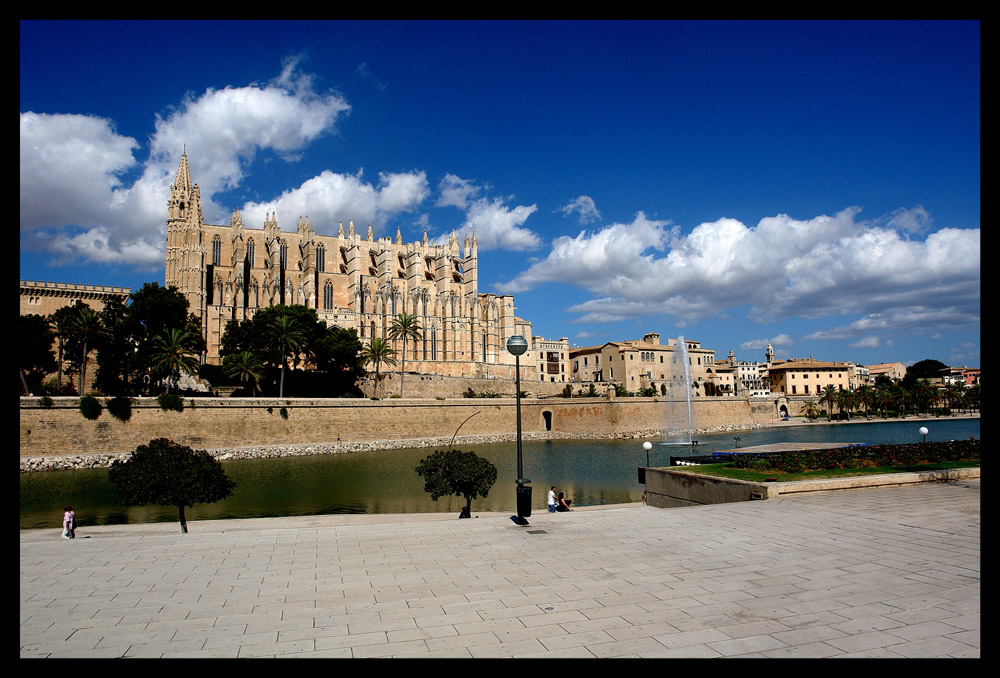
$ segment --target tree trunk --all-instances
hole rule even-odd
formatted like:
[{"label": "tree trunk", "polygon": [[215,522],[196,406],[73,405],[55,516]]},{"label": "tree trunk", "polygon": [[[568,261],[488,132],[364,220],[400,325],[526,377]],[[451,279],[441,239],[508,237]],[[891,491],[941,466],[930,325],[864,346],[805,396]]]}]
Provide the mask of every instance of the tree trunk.
[{"label": "tree trunk", "polygon": [[179,517],[181,528],[182,535],[188,533],[185,512],[185,505],[178,505]]},{"label": "tree trunk", "polygon": [[401,365],[400,376],[400,398],[404,397],[403,396],[403,381],[405,369],[406,339],[406,336],[404,333],[403,340],[403,349]]}]

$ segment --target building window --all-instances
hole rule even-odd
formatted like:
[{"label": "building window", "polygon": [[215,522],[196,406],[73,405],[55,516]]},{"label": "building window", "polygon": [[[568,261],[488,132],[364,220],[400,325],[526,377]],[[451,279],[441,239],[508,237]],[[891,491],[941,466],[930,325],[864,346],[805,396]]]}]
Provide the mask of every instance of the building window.
[{"label": "building window", "polygon": [[333,287],[331,281],[326,281],[324,287],[323,298],[324,310],[331,310],[333,307]]},{"label": "building window", "polygon": [[317,258],[316,267],[318,272],[325,272],[325,249],[323,245],[318,245],[316,252],[316,260]]},{"label": "building window", "polygon": [[221,261],[221,239],[217,234],[213,239],[212,248],[212,261],[213,265],[220,265]]},{"label": "building window", "polygon": [[246,256],[246,262],[250,265],[251,269],[254,265],[255,244],[253,238],[249,238],[247,243]]}]

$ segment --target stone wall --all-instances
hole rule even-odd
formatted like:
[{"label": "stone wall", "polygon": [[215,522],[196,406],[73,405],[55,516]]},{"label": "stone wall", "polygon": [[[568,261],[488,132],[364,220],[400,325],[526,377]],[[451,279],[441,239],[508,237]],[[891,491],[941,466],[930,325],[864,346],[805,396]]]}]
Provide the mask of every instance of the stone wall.
[{"label": "stone wall", "polygon": [[[134,398],[131,419],[123,423],[104,411],[97,420],[86,420],[79,411],[79,398],[52,398],[52,407],[44,407],[39,398],[20,398],[20,458],[34,458],[127,453],[157,437],[165,437],[198,449],[232,449],[258,446],[293,446],[380,441],[402,442],[423,439],[450,439],[457,431],[462,438],[513,434],[516,428],[516,398],[410,399],[369,400],[351,399],[198,398],[185,400],[184,412],[163,411],[153,398]],[[661,398],[551,398],[522,398],[522,431],[526,437],[627,437],[643,435],[659,436],[675,427],[666,426],[667,414],[675,411],[674,405]],[[695,430],[704,431],[738,430],[773,423],[774,403],[758,404],[735,398],[701,398],[692,403]]]}]

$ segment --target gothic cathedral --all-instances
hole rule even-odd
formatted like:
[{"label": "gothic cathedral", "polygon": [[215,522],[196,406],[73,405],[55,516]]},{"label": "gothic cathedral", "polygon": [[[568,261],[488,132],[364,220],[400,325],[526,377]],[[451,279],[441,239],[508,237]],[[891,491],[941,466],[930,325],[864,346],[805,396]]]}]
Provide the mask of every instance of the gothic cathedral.
[{"label": "gothic cathedral", "polygon": [[[307,217],[300,217],[294,232],[282,232],[275,213],[268,214],[261,229],[245,227],[239,212],[235,210],[228,226],[206,224],[203,220],[199,186],[192,183],[185,151],[170,192],[168,207],[165,284],[178,288],[188,300],[190,310],[199,317],[208,349],[206,361],[218,365],[220,341],[228,323],[251,318],[257,309],[276,304],[300,304],[313,309],[328,326],[355,330],[364,345],[374,337],[386,338],[394,317],[403,312],[414,315],[422,330],[421,341],[407,341],[406,370],[455,377],[513,377],[514,359],[505,348],[508,337],[521,333],[531,345],[531,323],[515,317],[513,296],[478,293],[476,236],[466,236],[462,250],[453,231],[447,245],[430,245],[425,231],[422,242],[403,243],[398,227],[395,238],[374,238],[370,223],[364,236],[357,232],[352,219],[345,232],[342,220],[336,235],[320,235],[313,230]],[[397,357],[402,350],[401,341],[396,344]]]}]

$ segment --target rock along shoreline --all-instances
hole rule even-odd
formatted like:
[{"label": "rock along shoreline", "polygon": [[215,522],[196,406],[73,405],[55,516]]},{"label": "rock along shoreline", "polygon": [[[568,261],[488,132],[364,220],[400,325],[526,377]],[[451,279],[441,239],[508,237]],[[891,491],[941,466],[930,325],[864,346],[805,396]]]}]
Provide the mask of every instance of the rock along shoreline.
[{"label": "rock along shoreline", "polygon": [[[353,453],[416,448],[445,448],[452,444],[452,436],[443,437],[347,442],[327,442],[223,448],[210,448],[205,450],[221,461],[250,459]],[[20,458],[20,472],[24,473],[109,467],[115,460],[127,458],[132,452],[122,453],[100,453],[85,455],[37,457]],[[662,438],[665,433],[661,430],[611,434],[598,434],[522,433],[522,440],[554,440],[558,439],[577,440]],[[516,433],[467,436],[454,437],[454,446],[516,442]],[[770,422],[750,425],[731,425],[695,430],[694,435],[756,429],[771,427]]]}]

